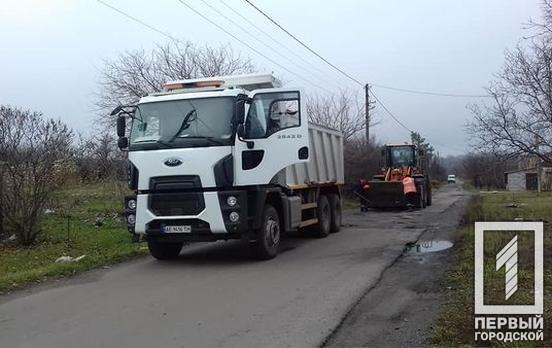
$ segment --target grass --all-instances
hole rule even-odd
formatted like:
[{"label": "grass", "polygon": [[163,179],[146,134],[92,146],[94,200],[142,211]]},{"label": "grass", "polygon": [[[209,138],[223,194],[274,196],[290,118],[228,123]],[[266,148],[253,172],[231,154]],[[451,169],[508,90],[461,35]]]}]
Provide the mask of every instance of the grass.
[{"label": "grass", "polygon": [[[450,289],[447,295],[447,302],[443,307],[434,326],[432,343],[438,346],[474,346],[489,345],[489,342],[474,342],[474,289],[474,221],[512,221],[516,219],[545,221],[544,228],[544,261],[545,269],[544,280],[545,286],[544,341],[503,343],[496,341],[491,342],[490,346],[552,346],[552,335],[547,334],[547,327],[552,324],[552,309],[550,305],[552,297],[552,226],[548,221],[552,220],[552,193],[518,193],[497,192],[493,193],[481,193],[474,197],[468,208],[459,231],[460,238],[454,265],[448,274],[447,285]],[[515,233],[506,233],[505,235],[491,234],[485,237],[485,300],[487,304],[497,304],[504,303],[504,273],[494,271],[493,259],[496,254]],[[508,302],[518,304],[532,304],[533,298],[531,286],[526,286],[533,283],[532,245],[533,241],[530,234],[518,233],[519,264],[518,277],[519,289]],[[511,203],[517,203],[517,208],[506,207]]]},{"label": "grass", "polygon": [[[46,214],[42,224],[43,231],[35,245],[27,248],[9,246],[0,244],[0,293],[4,293],[27,285],[74,274],[87,270],[116,263],[146,253],[145,246],[130,242],[130,237],[120,213],[123,207],[122,194],[118,184],[110,183],[67,189],[59,193],[58,205],[49,209],[54,211]],[[63,264],[54,261],[61,256],[75,256],[86,255],[81,261]]]},{"label": "grass", "polygon": [[352,197],[345,197],[343,200],[343,204],[342,208],[345,210],[352,209],[356,209],[360,208],[360,203],[358,198]]}]

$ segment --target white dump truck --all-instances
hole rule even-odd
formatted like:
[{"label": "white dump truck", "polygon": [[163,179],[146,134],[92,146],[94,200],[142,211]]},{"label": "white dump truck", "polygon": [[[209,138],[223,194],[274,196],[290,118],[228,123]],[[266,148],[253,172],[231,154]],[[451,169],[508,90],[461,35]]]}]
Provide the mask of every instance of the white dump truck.
[{"label": "white dump truck", "polygon": [[[342,134],[338,131],[309,123],[303,100],[304,95],[300,89],[280,88],[280,83],[270,74],[235,75],[169,82],[164,87],[164,91],[143,97],[136,106],[118,106],[111,114],[116,115],[120,149],[128,151],[128,184],[136,194],[125,198],[125,213],[129,230],[133,235],[145,235],[151,255],[158,259],[170,259],[178,256],[184,243],[238,239],[249,241],[258,257],[264,260],[276,256],[282,234],[304,228],[315,236],[325,237],[331,232],[339,232],[341,221],[341,186],[344,182]],[[132,122],[127,136],[127,120]]]}]

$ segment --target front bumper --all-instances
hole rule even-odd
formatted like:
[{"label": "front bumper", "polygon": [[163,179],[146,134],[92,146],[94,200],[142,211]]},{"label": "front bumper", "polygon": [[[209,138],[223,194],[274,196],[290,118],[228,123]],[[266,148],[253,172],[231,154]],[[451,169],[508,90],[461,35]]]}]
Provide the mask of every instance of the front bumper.
[{"label": "front bumper", "polygon": [[[180,242],[187,241],[210,241],[234,239],[241,239],[249,230],[249,223],[247,207],[247,195],[245,191],[212,191],[200,192],[205,207],[193,215],[178,215],[170,214],[167,210],[151,209],[151,194],[137,194],[136,223],[134,227],[135,234],[144,234],[149,239],[160,241],[176,241]],[[164,233],[163,226],[191,226],[191,232],[173,233]],[[236,196],[238,203],[231,208],[226,202],[229,195]],[[233,212],[238,213],[240,218],[235,222],[230,221],[229,215]],[[163,193],[155,193],[156,199],[163,198]],[[171,194],[167,193],[167,199],[172,199]],[[188,202],[183,202],[184,207]],[[175,204],[174,200],[170,203]]]}]

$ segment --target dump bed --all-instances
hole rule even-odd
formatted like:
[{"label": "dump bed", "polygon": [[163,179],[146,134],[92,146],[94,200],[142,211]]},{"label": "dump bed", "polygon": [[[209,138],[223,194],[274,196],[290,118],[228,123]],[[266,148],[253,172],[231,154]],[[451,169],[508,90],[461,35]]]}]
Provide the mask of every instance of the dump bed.
[{"label": "dump bed", "polygon": [[309,138],[310,142],[309,151],[309,161],[293,165],[285,169],[286,183],[289,186],[333,183],[338,184],[344,184],[344,179],[343,138],[342,133],[336,130],[315,124],[309,122]]}]

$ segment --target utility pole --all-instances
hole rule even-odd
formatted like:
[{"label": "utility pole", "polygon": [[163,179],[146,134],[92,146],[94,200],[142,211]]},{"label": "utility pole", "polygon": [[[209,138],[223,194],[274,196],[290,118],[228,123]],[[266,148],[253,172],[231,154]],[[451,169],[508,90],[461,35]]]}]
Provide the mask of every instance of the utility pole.
[{"label": "utility pole", "polygon": [[365,123],[366,143],[369,144],[370,140],[370,88],[369,84],[365,84],[365,116],[366,120]]}]

